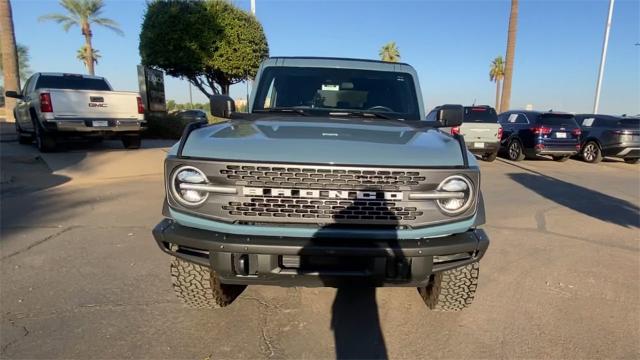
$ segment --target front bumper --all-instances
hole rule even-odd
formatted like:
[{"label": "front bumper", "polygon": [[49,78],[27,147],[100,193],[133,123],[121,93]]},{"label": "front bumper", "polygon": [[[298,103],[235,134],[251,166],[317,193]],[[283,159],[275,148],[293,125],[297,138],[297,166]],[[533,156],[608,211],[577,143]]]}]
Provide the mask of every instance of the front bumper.
[{"label": "front bumper", "polygon": [[166,218],[153,229],[154,237],[162,251],[185,260],[209,267],[216,272],[222,282],[230,284],[266,284],[282,286],[338,286],[348,284],[363,284],[377,286],[425,286],[433,273],[458,267],[481,260],[489,245],[489,239],[483,230],[478,229],[438,238],[373,240],[322,238],[320,229],[318,237],[308,238],[239,235],[209,231],[182,226],[173,220]]},{"label": "front bumper", "polygon": [[[146,123],[144,120],[128,119],[99,119],[79,120],[75,119],[71,120],[63,120],[57,119],[44,121],[44,127],[47,131],[54,132],[58,132],[82,134],[96,134],[94,133],[107,134],[126,133],[139,132],[145,129]],[[107,126],[93,126],[94,122],[103,124],[106,121]]]}]

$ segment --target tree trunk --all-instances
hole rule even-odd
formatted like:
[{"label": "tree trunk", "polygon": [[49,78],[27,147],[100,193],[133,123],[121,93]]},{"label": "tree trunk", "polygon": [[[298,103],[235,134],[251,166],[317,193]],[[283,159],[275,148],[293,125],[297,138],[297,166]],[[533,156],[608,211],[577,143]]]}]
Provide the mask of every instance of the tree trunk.
[{"label": "tree trunk", "polygon": [[495,105],[495,109],[498,114],[500,114],[500,94],[501,80],[498,76],[498,78],[496,78],[496,86]]},{"label": "tree trunk", "polygon": [[95,75],[94,63],[93,58],[93,50],[91,41],[92,37],[92,34],[90,26],[87,22],[82,25],[82,34],[84,35],[85,39],[86,53],[86,57],[85,61],[89,75]]},{"label": "tree trunk", "polygon": [[509,22],[507,46],[506,61],[503,83],[501,103],[500,108],[502,111],[506,111],[510,109],[511,89],[512,85],[513,71],[516,41],[518,11],[518,0],[511,0],[511,10]]},{"label": "tree trunk", "polygon": [[[10,0],[0,0],[0,40],[2,43],[2,59],[5,91],[9,90],[20,91],[20,84],[18,58],[12,15]],[[13,98],[5,98],[5,108],[7,121],[15,122],[13,111],[17,100]]]}]

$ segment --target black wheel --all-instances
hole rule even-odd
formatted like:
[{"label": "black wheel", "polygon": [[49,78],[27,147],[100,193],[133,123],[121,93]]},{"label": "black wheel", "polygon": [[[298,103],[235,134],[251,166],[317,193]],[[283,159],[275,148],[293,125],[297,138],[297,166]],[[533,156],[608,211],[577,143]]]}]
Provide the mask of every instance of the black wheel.
[{"label": "black wheel", "polygon": [[552,159],[557,162],[563,162],[567,161],[570,157],[569,155],[566,155],[562,156],[552,156]]},{"label": "black wheel", "polygon": [[640,158],[626,158],[624,159],[625,163],[630,164],[635,164],[639,162],[640,160]]},{"label": "black wheel", "polygon": [[593,141],[589,141],[582,147],[581,155],[584,161],[590,163],[599,163],[603,158],[600,147],[597,143]]},{"label": "black wheel", "polygon": [[21,128],[16,117],[15,116],[15,112],[14,115],[16,132],[18,139],[19,144],[28,145],[32,144],[33,140],[33,138],[32,134],[24,132]]},{"label": "black wheel", "polygon": [[246,286],[242,285],[234,285],[222,284],[216,274],[208,268],[192,263],[174,257],[171,263],[171,274],[174,290],[177,296],[187,305],[192,308],[209,309],[224,307],[229,305],[243,292]]},{"label": "black wheel", "polygon": [[483,155],[482,158],[483,161],[489,162],[493,162],[496,158],[498,154],[497,150],[496,152]]},{"label": "black wheel", "polygon": [[36,145],[39,151],[44,153],[51,152],[55,151],[57,147],[57,143],[56,139],[52,134],[45,132],[36,120],[34,120],[34,124]]},{"label": "black wheel", "polygon": [[141,145],[141,139],[140,135],[126,135],[122,137],[122,142],[125,149],[139,149]]},{"label": "black wheel", "polygon": [[519,140],[515,139],[509,142],[508,150],[507,154],[509,159],[513,161],[520,161],[524,159],[525,155],[523,151],[522,145]]},{"label": "black wheel", "polygon": [[438,311],[459,311],[470,305],[474,299],[478,281],[479,273],[479,263],[476,262],[471,264],[458,268],[437,273],[432,276],[428,285],[424,287],[419,287],[418,290],[424,302],[430,309]]}]

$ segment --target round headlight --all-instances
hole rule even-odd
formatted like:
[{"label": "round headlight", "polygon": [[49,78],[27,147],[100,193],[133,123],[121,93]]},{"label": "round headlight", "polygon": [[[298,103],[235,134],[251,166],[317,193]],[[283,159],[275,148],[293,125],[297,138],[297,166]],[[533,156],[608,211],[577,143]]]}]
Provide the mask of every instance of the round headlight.
[{"label": "round headlight", "polygon": [[205,202],[209,194],[207,191],[199,190],[197,185],[207,184],[208,182],[207,178],[202,171],[194,167],[189,166],[185,166],[178,169],[173,173],[170,184],[173,197],[182,204],[188,206],[198,206]]},{"label": "round headlight", "polygon": [[437,204],[444,213],[448,215],[456,215],[464,212],[472,205],[474,196],[473,187],[470,180],[463,176],[459,175],[454,175],[443,180],[440,184],[437,189],[440,192],[450,192],[456,195],[449,198],[445,198],[437,200]]}]

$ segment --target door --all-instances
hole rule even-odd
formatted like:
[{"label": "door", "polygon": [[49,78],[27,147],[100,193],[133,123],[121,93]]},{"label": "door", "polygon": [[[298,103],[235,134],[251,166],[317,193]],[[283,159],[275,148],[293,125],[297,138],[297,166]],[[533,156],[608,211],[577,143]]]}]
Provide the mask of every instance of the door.
[{"label": "door", "polygon": [[15,111],[16,115],[16,120],[19,124],[21,129],[27,131],[32,131],[34,130],[32,121],[29,109],[31,101],[32,84],[34,83],[36,75],[32,75],[26,82],[20,94],[24,97],[21,99],[17,99]]}]

